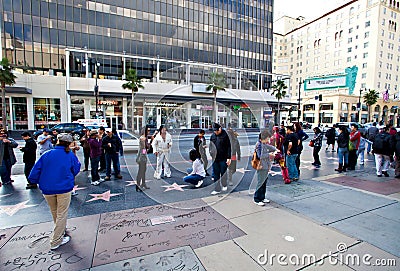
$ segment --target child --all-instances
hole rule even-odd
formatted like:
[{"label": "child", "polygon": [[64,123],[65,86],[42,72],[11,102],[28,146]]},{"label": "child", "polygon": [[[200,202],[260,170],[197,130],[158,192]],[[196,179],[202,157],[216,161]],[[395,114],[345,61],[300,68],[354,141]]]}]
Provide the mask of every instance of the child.
[{"label": "child", "polygon": [[363,133],[362,133],[360,138],[360,142],[359,147],[357,151],[357,156],[360,157],[360,165],[364,165],[364,155],[367,139],[364,137],[367,136]]},{"label": "child", "polygon": [[203,183],[203,179],[205,178],[206,174],[200,154],[194,149],[192,149],[189,153],[189,157],[191,161],[193,161],[192,169],[188,168],[188,176],[184,177],[184,181],[189,183],[195,185],[196,188],[200,188]]},{"label": "child", "polygon": [[277,153],[276,153],[274,157],[277,162],[278,160],[278,163],[281,169],[282,174],[284,181],[285,184],[290,184],[291,182],[288,172],[288,168],[286,167],[285,160],[284,156],[279,152]]}]

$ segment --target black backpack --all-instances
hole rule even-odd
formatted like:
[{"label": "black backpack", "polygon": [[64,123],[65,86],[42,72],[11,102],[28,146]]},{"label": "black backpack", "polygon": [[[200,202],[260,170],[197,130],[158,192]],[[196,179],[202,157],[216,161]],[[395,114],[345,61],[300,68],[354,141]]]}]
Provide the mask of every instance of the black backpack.
[{"label": "black backpack", "polygon": [[374,150],[383,150],[386,148],[390,148],[390,135],[382,133],[380,133],[375,136],[375,139],[372,146]]}]

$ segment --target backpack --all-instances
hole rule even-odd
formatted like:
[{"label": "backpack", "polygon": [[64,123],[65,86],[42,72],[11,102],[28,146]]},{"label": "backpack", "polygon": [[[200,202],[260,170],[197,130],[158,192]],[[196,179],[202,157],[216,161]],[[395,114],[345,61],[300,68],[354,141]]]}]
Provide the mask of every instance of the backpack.
[{"label": "backpack", "polygon": [[257,144],[253,154],[251,162],[252,167],[257,170],[260,169],[261,165],[261,161],[257,154],[257,149],[256,151],[257,146]]},{"label": "backpack", "polygon": [[390,145],[390,136],[388,136],[385,134],[380,133],[375,136],[375,139],[373,143],[373,149],[376,150],[384,150],[384,149],[389,147]]}]

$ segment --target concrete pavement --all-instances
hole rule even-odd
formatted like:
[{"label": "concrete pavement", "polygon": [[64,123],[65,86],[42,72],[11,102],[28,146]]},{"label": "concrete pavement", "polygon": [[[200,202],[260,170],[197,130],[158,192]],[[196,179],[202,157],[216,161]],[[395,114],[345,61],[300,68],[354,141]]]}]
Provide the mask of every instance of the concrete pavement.
[{"label": "concrete pavement", "polygon": [[[272,201],[263,208],[252,203],[252,192],[255,185],[254,171],[250,169],[248,157],[239,162],[239,170],[234,176],[235,187],[229,187],[228,193],[217,196],[210,196],[213,186],[209,178],[202,189],[195,189],[182,183],[183,171],[190,164],[182,158],[174,158],[172,179],[153,180],[153,170],[150,165],[147,173],[150,189],[142,193],[135,192],[132,177],[136,176],[135,155],[125,154],[123,161],[123,180],[113,180],[94,187],[89,184],[86,171],[79,174],[76,181],[78,195],[72,198],[67,230],[72,237],[70,242],[54,252],[49,252],[48,240],[52,229],[51,215],[39,190],[25,190],[25,180],[21,174],[13,175],[15,185],[0,187],[0,270],[299,270],[399,270],[400,261],[400,227],[399,180],[392,178],[377,178],[374,173],[372,157],[368,156],[365,166],[345,174],[336,174],[333,170],[337,163],[336,153],[321,151],[322,166],[319,170],[311,166],[311,150],[306,146],[302,159],[302,173],[300,182],[284,185],[278,168],[274,167],[268,183],[268,197]],[[388,172],[393,176],[393,169]],[[155,163],[152,156],[150,162]]]}]

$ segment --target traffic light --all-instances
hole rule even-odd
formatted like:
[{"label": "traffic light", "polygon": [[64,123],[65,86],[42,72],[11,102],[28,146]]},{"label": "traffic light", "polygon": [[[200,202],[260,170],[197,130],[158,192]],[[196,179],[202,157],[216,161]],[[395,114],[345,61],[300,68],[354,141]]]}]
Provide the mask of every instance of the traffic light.
[{"label": "traffic light", "polygon": [[94,90],[95,95],[97,95],[98,94],[99,86],[97,85],[95,85]]},{"label": "traffic light", "polygon": [[320,101],[322,101],[322,94],[319,94],[318,99]]}]

